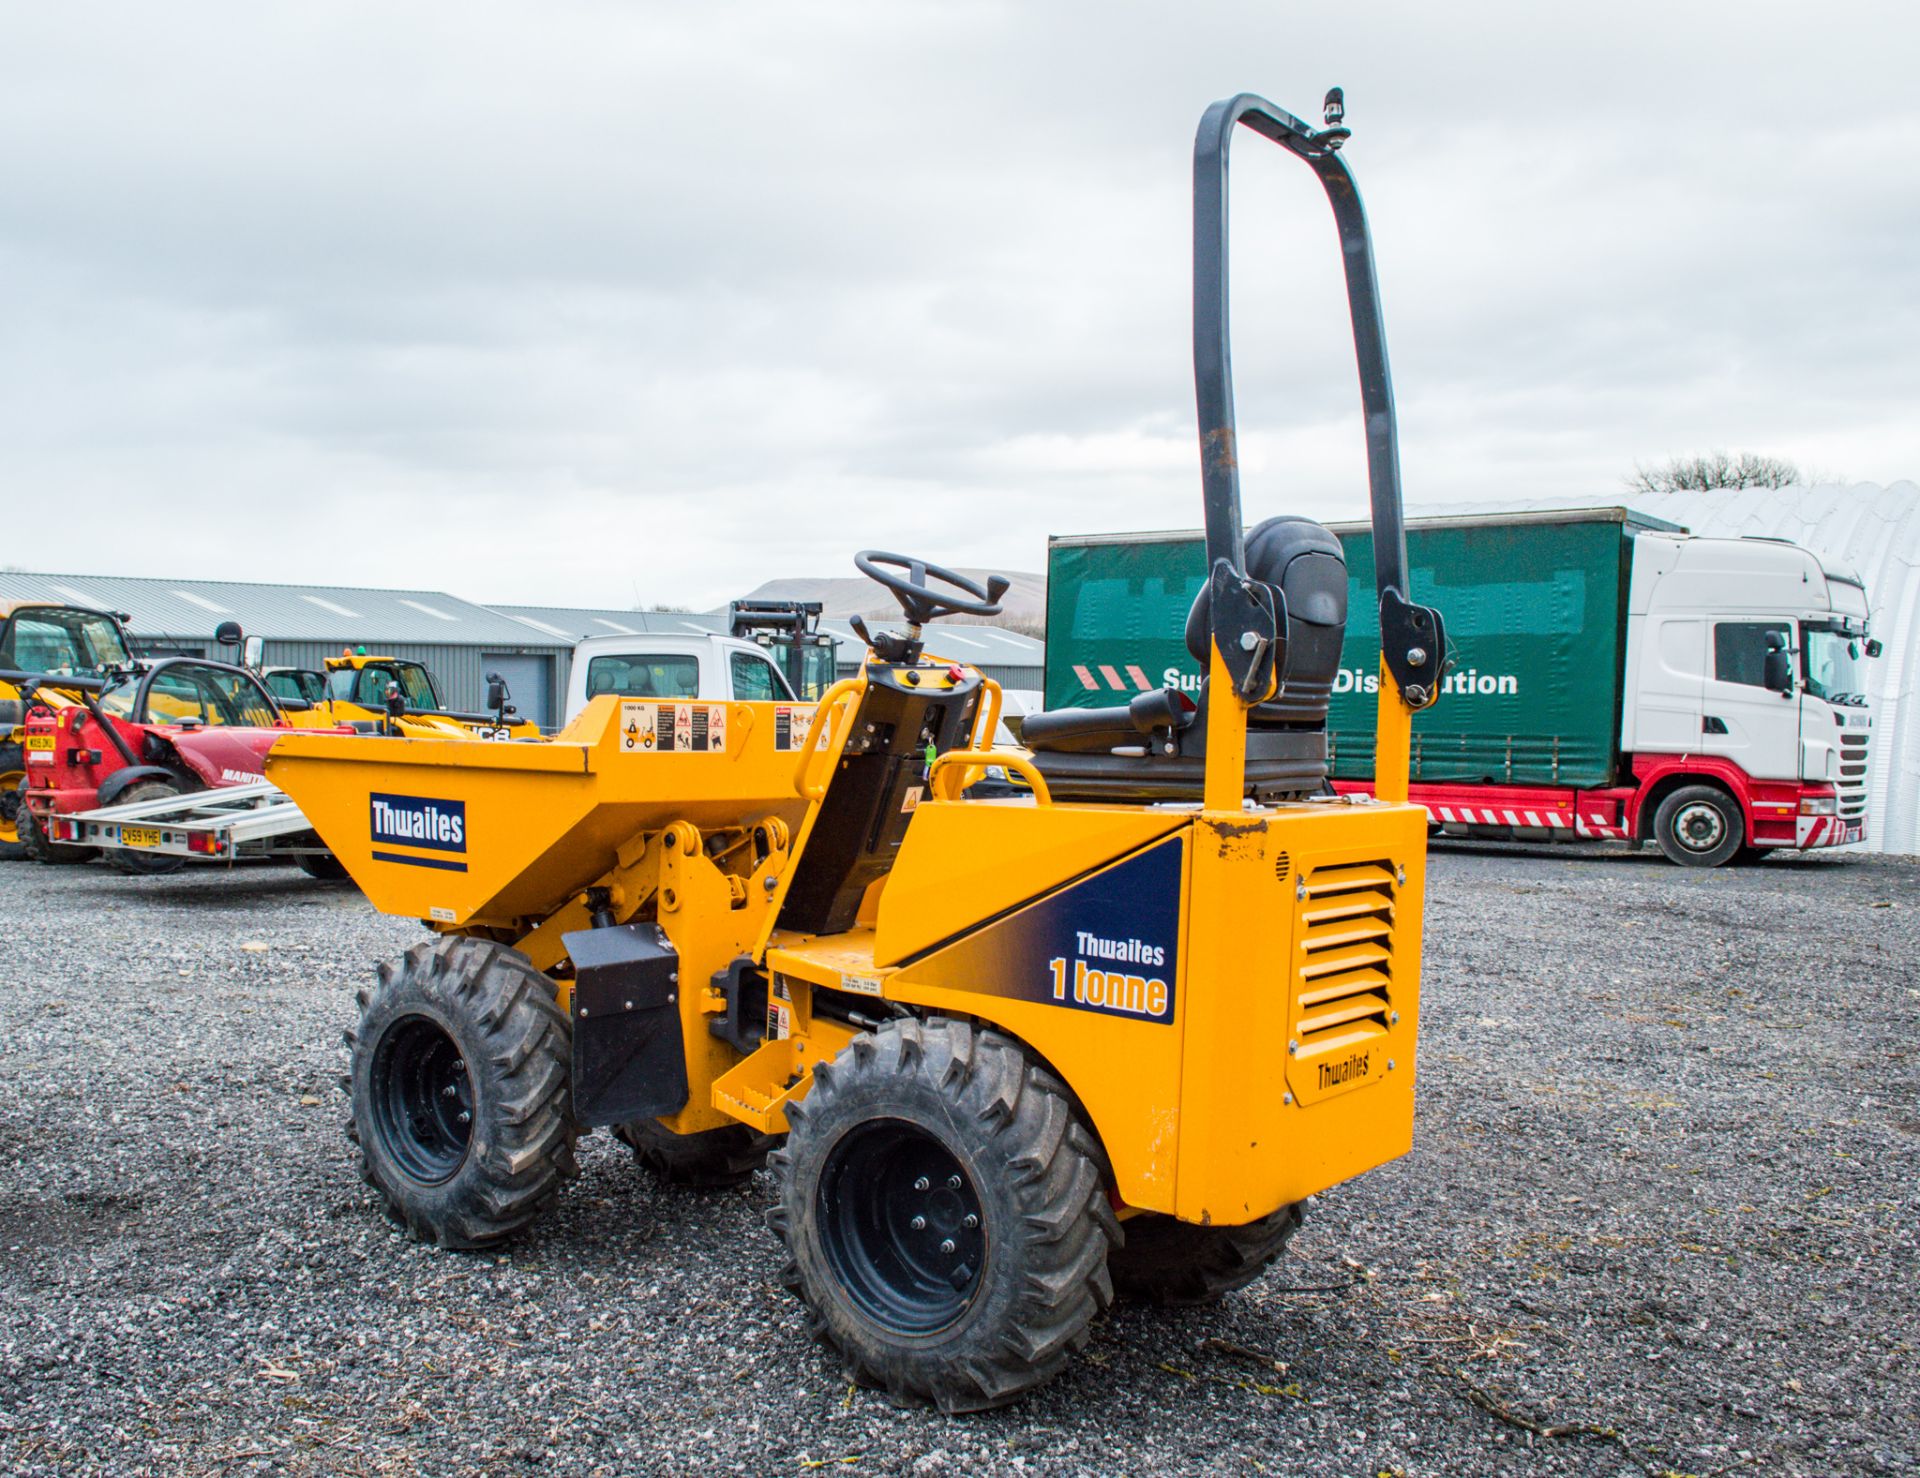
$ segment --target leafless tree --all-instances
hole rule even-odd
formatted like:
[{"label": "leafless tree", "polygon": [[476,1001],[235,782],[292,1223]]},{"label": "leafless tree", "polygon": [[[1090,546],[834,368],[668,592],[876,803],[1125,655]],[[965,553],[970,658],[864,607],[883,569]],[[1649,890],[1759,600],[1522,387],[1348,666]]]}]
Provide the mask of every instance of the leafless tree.
[{"label": "leafless tree", "polygon": [[1625,480],[1630,490],[1643,493],[1710,490],[1728,488],[1777,488],[1801,484],[1804,480],[1797,465],[1784,458],[1743,452],[1735,454],[1716,450],[1708,454],[1674,458],[1649,466],[1636,464],[1633,475]]}]

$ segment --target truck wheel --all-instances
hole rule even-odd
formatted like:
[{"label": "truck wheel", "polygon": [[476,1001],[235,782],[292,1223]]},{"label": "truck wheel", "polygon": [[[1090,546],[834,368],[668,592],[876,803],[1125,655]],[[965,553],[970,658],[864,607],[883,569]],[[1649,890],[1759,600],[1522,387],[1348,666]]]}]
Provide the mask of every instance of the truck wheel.
[{"label": "truck wheel", "polygon": [[419,1239],[454,1249],[494,1244],[522,1230],[575,1172],[569,1086],[570,1026],[555,1001],[552,983],[516,950],[461,935],[416,944],[396,963],[382,964],[373,990],[360,992],[361,1019],[346,1035],[349,1053],[350,1136],[361,1148],[363,1176],[383,1197],[392,1214]]},{"label": "truck wheel", "polygon": [[26,779],[23,747],[16,742],[0,743],[0,860],[22,860],[29,854],[20,833],[17,817],[24,806]]},{"label": "truck wheel", "polygon": [[832,1062],[816,1067],[809,1096],[788,1108],[789,1142],[771,1156],[780,1192],[768,1219],[789,1256],[781,1280],[809,1306],[813,1330],[844,1357],[854,1378],[905,1404],[930,1403],[949,1414],[1004,1405],[1057,1373],[1113,1298],[1106,1257],[1120,1230],[1107,1199],[1097,1143],[1077,1119],[1064,1087],[1011,1039],[959,1019],[895,1020],[855,1039]]},{"label": "truck wheel", "polygon": [[1294,1202],[1258,1221],[1240,1226],[1199,1225],[1158,1214],[1141,1214],[1122,1223],[1126,1242],[1111,1254],[1109,1264],[1115,1290],[1122,1297],[1166,1305],[1207,1304],[1254,1281],[1283,1252],[1303,1220],[1303,1205]]},{"label": "truck wheel", "polygon": [[53,843],[48,841],[38,820],[26,805],[24,782],[17,792],[19,799],[15,817],[19,840],[25,856],[40,862],[57,865],[82,863],[90,860],[98,853],[96,848]]},{"label": "truck wheel", "polygon": [[322,881],[339,881],[348,879],[349,873],[343,864],[331,853],[300,854],[296,859],[298,867],[310,877]]},{"label": "truck wheel", "polygon": [[[116,847],[105,850],[110,866],[124,874],[134,876],[156,876],[172,873],[185,865],[185,858],[175,855]],[[148,779],[130,786],[114,801],[117,806],[181,795],[181,786],[169,780]]]},{"label": "truck wheel", "polygon": [[670,1184],[697,1189],[716,1189],[745,1184],[765,1164],[768,1153],[779,1141],[776,1137],[760,1134],[745,1125],[733,1125],[693,1134],[677,1134],[650,1118],[614,1126],[613,1136],[630,1147],[638,1161]]},{"label": "truck wheel", "polygon": [[1710,785],[1695,785],[1678,788],[1661,801],[1654,818],[1654,838],[1668,860],[1682,866],[1708,868],[1723,865],[1740,849],[1745,839],[1745,821],[1740,807],[1729,793]]}]

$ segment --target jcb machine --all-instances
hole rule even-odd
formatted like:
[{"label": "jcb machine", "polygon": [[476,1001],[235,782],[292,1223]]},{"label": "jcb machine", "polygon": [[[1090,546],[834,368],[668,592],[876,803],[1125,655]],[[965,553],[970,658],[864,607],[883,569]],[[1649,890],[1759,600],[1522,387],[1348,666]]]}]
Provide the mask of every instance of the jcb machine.
[{"label": "jcb machine", "polygon": [[428,737],[521,739],[540,737],[538,725],[519,717],[509,702],[505,684],[496,673],[488,673],[490,713],[465,713],[445,708],[433,675],[422,663],[359,651],[324,660],[324,693],[311,704],[316,721],[348,724],[369,730],[398,731],[411,737]]},{"label": "jcb machine", "polygon": [[132,666],[133,657],[122,617],[115,613],[43,601],[0,601],[0,860],[44,854],[46,849],[25,806],[29,754],[52,750],[51,739],[27,735],[26,712],[36,704],[55,715],[89,701],[73,680],[96,680],[112,668]]},{"label": "jcb machine", "polygon": [[[980,586],[929,563],[868,551],[855,564],[899,598],[905,629],[876,634],[860,675],[836,684],[806,723],[787,705],[597,699],[550,744],[524,745],[288,735],[268,766],[381,910],[431,921],[441,933],[381,968],[349,1035],[352,1126],[369,1179],[415,1235],[451,1247],[483,1247],[524,1229],[572,1173],[575,1136],[608,1125],[669,1178],[741,1178],[771,1144],[784,1279],[859,1380],[955,1412],[1003,1404],[1059,1371],[1116,1291],[1178,1303],[1245,1285],[1285,1247],[1308,1197],[1407,1151],[1411,1142],[1426,815],[1403,797],[1410,716],[1436,692],[1445,650],[1438,615],[1407,600],[1392,405],[1369,239],[1337,127],[1320,130],[1245,94],[1206,112],[1196,151],[1195,343],[1210,581],[1187,628],[1211,675],[1199,699],[1153,692],[1120,709],[1030,716],[1027,755],[981,750],[1000,707],[996,685],[923,649],[924,624],[943,613],[995,614],[1005,581]],[[1239,124],[1306,160],[1326,186],[1339,226],[1362,377],[1383,631],[1379,799],[1325,797],[1325,716],[1346,614],[1340,543],[1312,522],[1279,517],[1242,536],[1227,335],[1227,157]],[[1033,786],[1029,800],[963,800],[969,779],[988,763],[1015,767]]]},{"label": "jcb machine", "polygon": [[817,630],[824,604],[817,601],[768,600],[743,599],[732,602],[729,608],[729,635],[756,641],[777,664],[796,695],[811,702],[821,698],[837,678],[837,644],[834,638]]}]

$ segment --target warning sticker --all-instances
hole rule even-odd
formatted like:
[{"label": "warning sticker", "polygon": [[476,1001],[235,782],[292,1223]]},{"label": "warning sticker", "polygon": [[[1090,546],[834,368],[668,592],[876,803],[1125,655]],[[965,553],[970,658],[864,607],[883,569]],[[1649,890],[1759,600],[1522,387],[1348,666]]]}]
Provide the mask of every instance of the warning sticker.
[{"label": "warning sticker", "polygon": [[775,711],[775,746],[777,751],[796,751],[803,745],[815,711],[812,706],[778,705]]},{"label": "warning sticker", "polygon": [[621,752],[650,752],[657,748],[656,727],[656,705],[626,701],[621,707]]},{"label": "warning sticker", "polygon": [[666,752],[725,753],[728,711],[725,704],[660,704],[629,702],[621,706],[621,751],[626,752]]}]

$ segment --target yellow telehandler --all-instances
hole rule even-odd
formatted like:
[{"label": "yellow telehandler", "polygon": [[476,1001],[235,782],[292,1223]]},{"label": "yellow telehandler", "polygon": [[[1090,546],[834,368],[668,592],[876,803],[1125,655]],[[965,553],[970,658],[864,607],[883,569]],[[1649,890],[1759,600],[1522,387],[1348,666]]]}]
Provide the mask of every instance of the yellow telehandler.
[{"label": "yellow telehandler", "polygon": [[308,705],[312,722],[345,723],[368,731],[396,732],[409,737],[520,739],[540,737],[538,725],[517,715],[507,701],[503,683],[496,674],[488,673],[491,713],[464,713],[445,708],[432,673],[419,662],[366,652],[363,647],[323,661],[323,692]]},{"label": "yellow telehandler", "polygon": [[[596,698],[553,742],[531,745],[295,734],[278,741],[268,767],[380,910],[428,920],[440,934],[381,967],[349,1034],[351,1125],[367,1177],[413,1234],[448,1247],[489,1246],[524,1229],[571,1174],[576,1135],[607,1125],[669,1179],[716,1182],[748,1176],[770,1148],[784,1279],[855,1376],[902,1401],[964,1412],[1008,1402],[1060,1370],[1116,1292],[1168,1302],[1205,1300],[1247,1283],[1285,1248],[1309,1197],[1403,1153],[1411,1146],[1426,814],[1404,802],[1410,717],[1437,693],[1446,650],[1438,614],[1408,601],[1391,395],[1368,234],[1334,118],[1318,130],[1250,94],[1208,109],[1195,148],[1195,347],[1210,578],[1187,629],[1210,674],[1199,700],[1168,689],[1118,709],[1030,715],[1023,754],[985,749],[1001,705],[997,685],[937,651],[939,614],[994,615],[1006,581],[978,585],[932,563],[869,550],[855,564],[899,599],[905,629],[874,633],[862,671],[807,705]],[[1307,162],[1323,182],[1340,228],[1366,413],[1383,650],[1377,799],[1326,795],[1326,705],[1338,664],[1348,585],[1338,540],[1305,519],[1272,518],[1243,537],[1227,349],[1227,147],[1243,125]],[[1032,795],[983,801],[962,794],[986,764],[1016,769]]]}]

